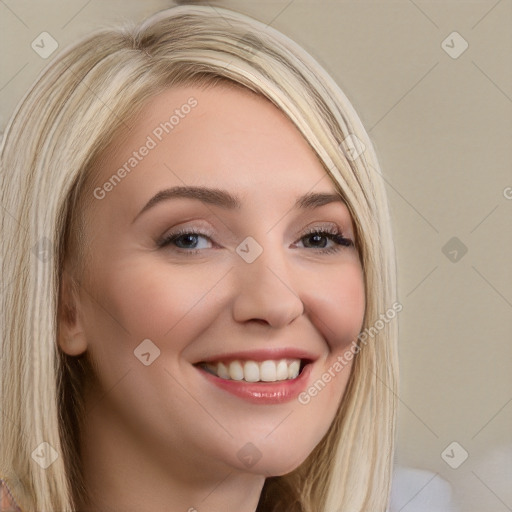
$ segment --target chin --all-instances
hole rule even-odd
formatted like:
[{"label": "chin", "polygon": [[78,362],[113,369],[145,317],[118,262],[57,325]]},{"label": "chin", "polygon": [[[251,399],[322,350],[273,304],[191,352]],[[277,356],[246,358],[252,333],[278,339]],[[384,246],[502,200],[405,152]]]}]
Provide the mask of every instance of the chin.
[{"label": "chin", "polygon": [[302,451],[299,455],[296,450],[292,448],[284,453],[276,453],[276,450],[271,449],[267,449],[260,451],[254,448],[250,445],[245,445],[245,454],[240,454],[240,458],[238,458],[234,461],[237,469],[247,471],[254,474],[259,474],[266,477],[283,476],[297,469],[306,459],[310,454],[313,449],[309,451]]}]

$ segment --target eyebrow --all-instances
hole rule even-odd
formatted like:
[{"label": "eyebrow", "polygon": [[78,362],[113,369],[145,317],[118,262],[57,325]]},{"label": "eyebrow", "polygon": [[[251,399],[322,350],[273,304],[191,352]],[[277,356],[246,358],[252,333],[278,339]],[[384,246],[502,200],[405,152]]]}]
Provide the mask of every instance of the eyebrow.
[{"label": "eyebrow", "polygon": [[[133,220],[132,223],[136,221],[142,214],[161,202],[178,198],[186,198],[198,200],[219,207],[230,210],[237,210],[241,209],[242,203],[239,197],[228,192],[220,189],[197,186],[178,186],[166,189],[160,191],[151,198]],[[339,193],[307,193],[297,198],[293,207],[301,209],[310,209],[317,208],[330,203],[337,202],[346,203]]]}]

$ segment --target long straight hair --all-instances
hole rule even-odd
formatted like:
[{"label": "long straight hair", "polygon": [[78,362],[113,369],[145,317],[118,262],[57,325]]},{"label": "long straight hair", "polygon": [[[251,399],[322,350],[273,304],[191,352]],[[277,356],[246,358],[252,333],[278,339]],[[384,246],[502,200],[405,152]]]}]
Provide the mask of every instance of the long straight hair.
[{"label": "long straight hair", "polygon": [[[394,448],[398,377],[396,320],[388,321],[376,330],[374,324],[396,303],[395,260],[387,201],[380,168],[371,142],[351,103],[325,70],[298,45],[274,29],[241,14],[226,9],[197,6],[178,6],[159,12],[141,24],[101,29],[58,55],[42,73],[20,103],[7,128],[1,148],[1,260],[2,270],[0,360],[0,475],[6,478],[23,511],[70,512],[75,510],[76,497],[84,492],[77,433],[83,420],[82,384],[88,368],[82,359],[65,356],[57,345],[59,301],[63,264],[71,258],[78,269],[85,269],[87,259],[81,235],[81,212],[88,199],[81,193],[94,171],[94,160],[128,120],[141,111],[149,98],[168,87],[185,84],[210,86],[220,82],[250,89],[270,100],[291,120],[306,139],[349,208],[354,221],[364,276],[366,303],[363,330],[373,329],[370,341],[359,343],[345,394],[330,429],[308,458],[290,474],[266,478],[258,511],[343,512],[385,511],[388,503]],[[33,456],[35,448],[50,450],[58,457],[48,468],[36,463]],[[352,141],[363,153],[347,150],[347,141]]]}]

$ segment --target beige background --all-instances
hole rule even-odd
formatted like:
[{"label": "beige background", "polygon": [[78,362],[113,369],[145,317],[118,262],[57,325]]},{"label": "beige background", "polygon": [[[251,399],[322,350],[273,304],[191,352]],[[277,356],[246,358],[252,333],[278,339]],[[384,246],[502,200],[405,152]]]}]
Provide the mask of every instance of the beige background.
[{"label": "beige background", "polygon": [[[512,4],[511,0],[445,1],[410,0],[388,1],[283,1],[228,1],[216,3],[250,14],[295,39],[324,65],[352,101],[374,141],[387,180],[398,253],[400,299],[405,309],[400,314],[401,401],[397,464],[428,470],[450,482],[461,510],[472,512],[512,511],[512,371],[512,188],[512,86]],[[49,32],[61,48],[100,24],[128,19],[139,20],[158,9],[171,5],[170,1],[71,0],[55,1],[1,0],[0,5],[1,48],[0,121],[3,130],[11,113],[34,78],[47,62],[32,50],[31,43],[43,31]],[[470,46],[457,58],[450,57],[441,44],[455,30]],[[429,477],[410,492],[401,509],[405,512],[416,510],[413,503],[433,485]],[[463,448],[470,457],[454,470],[440,456],[453,440],[462,446],[448,451],[452,464],[459,462]],[[451,52],[459,50],[462,41],[450,36],[445,44]],[[445,246],[452,237],[458,237],[454,245]],[[461,243],[468,249],[461,258]]]}]

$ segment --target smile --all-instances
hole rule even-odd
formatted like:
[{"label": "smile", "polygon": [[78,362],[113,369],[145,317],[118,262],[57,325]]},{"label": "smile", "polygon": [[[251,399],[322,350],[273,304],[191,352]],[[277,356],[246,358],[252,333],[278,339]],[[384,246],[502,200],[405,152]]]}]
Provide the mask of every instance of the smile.
[{"label": "smile", "polygon": [[313,369],[318,358],[318,354],[294,347],[283,347],[281,348],[251,350],[211,355],[199,360],[194,366],[208,383],[228,393],[251,403],[263,405],[279,404],[293,400],[306,388],[310,380]]},{"label": "smile", "polygon": [[266,360],[260,362],[252,360],[236,360],[229,362],[211,362],[199,364],[204,370],[222,379],[226,380],[243,381],[251,383],[260,382],[275,382],[280,381],[293,380],[297,378],[307,361],[295,358],[289,359]]}]

